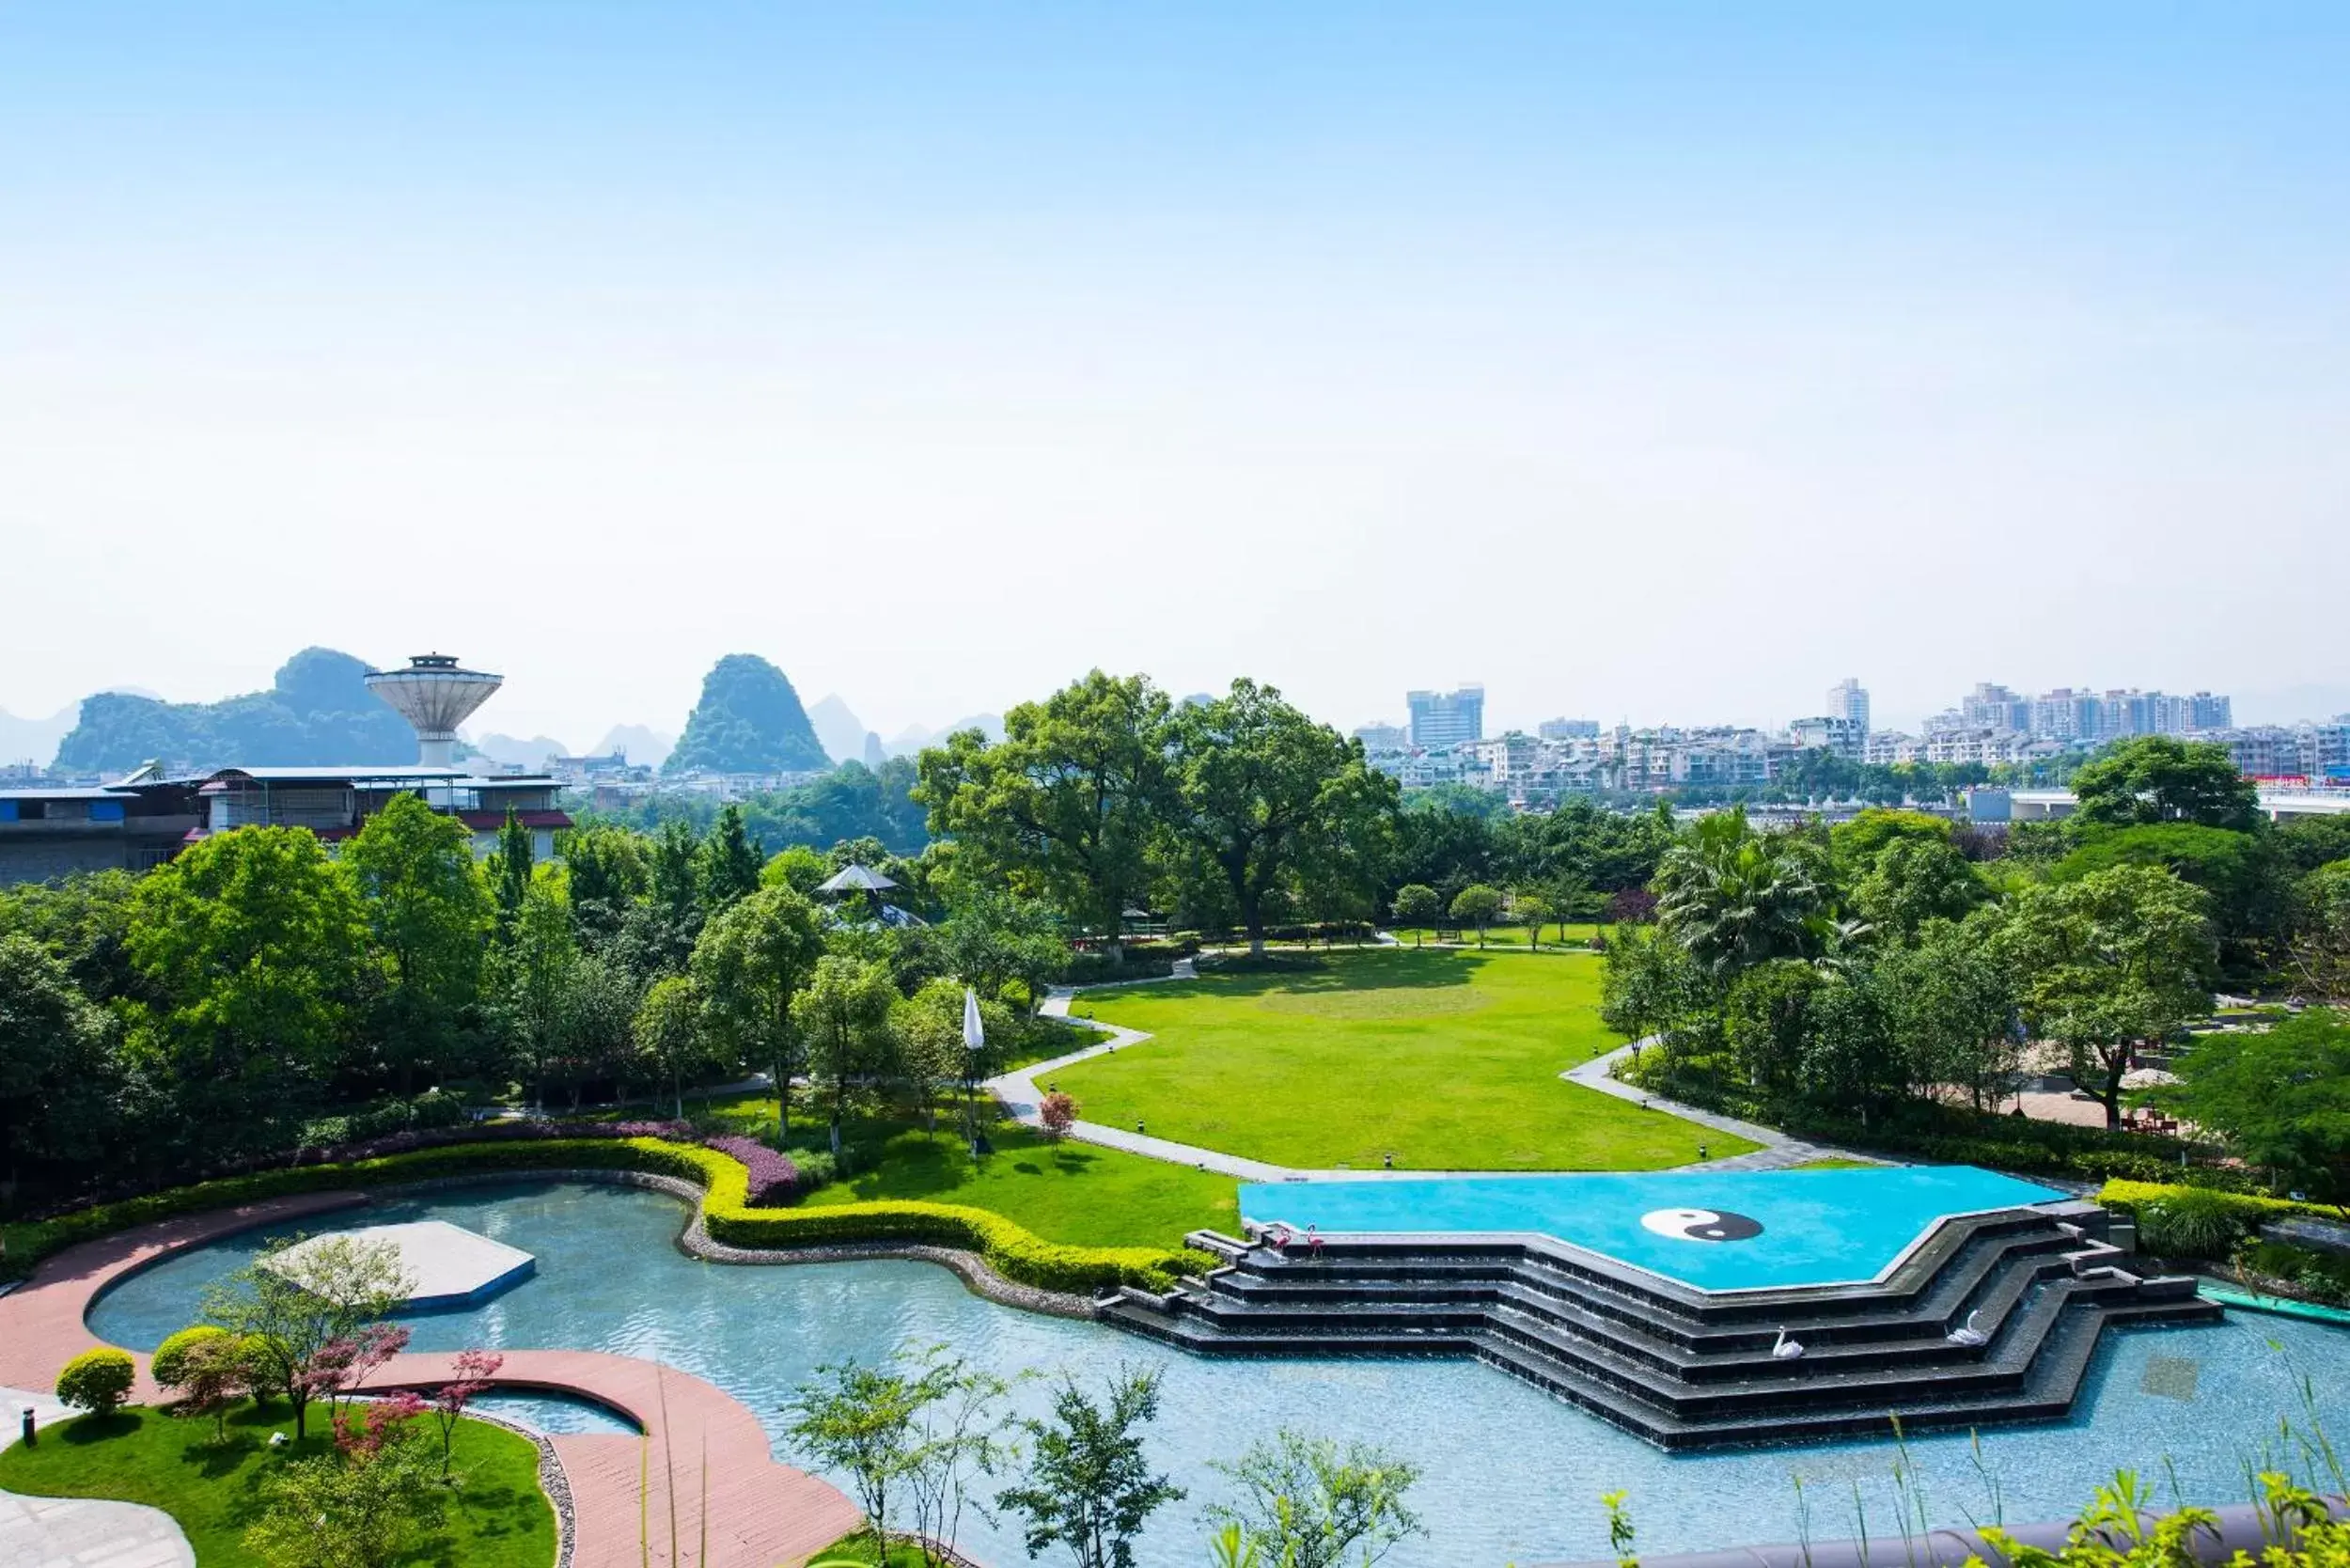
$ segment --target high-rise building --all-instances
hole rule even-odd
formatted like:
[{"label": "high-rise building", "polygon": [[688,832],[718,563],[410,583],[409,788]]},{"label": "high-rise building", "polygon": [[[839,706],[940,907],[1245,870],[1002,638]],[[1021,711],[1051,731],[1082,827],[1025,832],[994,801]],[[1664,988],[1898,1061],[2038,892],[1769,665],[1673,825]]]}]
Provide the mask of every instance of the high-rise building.
[{"label": "high-rise building", "polygon": [[1828,690],[1825,714],[1848,720],[1865,737],[1871,726],[1870,695],[1855,677],[1847,677]]},{"label": "high-rise building", "polygon": [[1452,692],[1414,691],[1407,694],[1411,743],[1417,747],[1436,747],[1482,739],[1483,689],[1481,683],[1465,683]]},{"label": "high-rise building", "polygon": [[1601,730],[1597,720],[1559,717],[1543,721],[1538,726],[1538,734],[1541,739],[1551,741],[1596,738]]}]

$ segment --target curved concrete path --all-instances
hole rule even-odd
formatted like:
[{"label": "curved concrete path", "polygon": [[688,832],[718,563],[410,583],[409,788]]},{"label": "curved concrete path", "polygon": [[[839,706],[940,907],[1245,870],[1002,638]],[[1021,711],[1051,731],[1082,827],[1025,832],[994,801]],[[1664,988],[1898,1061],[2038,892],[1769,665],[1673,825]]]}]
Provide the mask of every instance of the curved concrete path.
[{"label": "curved concrete path", "polygon": [[[857,1525],[856,1505],[828,1483],[775,1461],[767,1436],[751,1409],[705,1380],[650,1360],[594,1352],[508,1351],[494,1386],[580,1394],[626,1413],[646,1435],[566,1435],[550,1437],[569,1482],[575,1511],[574,1568],[772,1568],[803,1560]],[[260,1225],[361,1207],[369,1200],[358,1192],[325,1192],[286,1198],[142,1226],[65,1249],[40,1264],[26,1284],[0,1298],[0,1388],[51,1389],[66,1360],[102,1343],[84,1322],[90,1304],[112,1283],[169,1254]],[[75,1527],[75,1555],[53,1560],[0,1553],[8,1568],[165,1568],[194,1558],[123,1559],[87,1555],[75,1520],[40,1502],[37,1513]],[[394,1358],[369,1388],[431,1386],[447,1380],[447,1356],[412,1355]],[[165,1396],[150,1377],[146,1355],[133,1352],[138,1372],[132,1401],[152,1404]],[[680,1553],[670,1556],[669,1511],[674,1499]],[[700,1546],[707,1480],[708,1555]]]},{"label": "curved concrete path", "polygon": [[1613,1075],[1616,1064],[1630,1058],[1636,1046],[1628,1044],[1563,1072],[1559,1076],[1589,1089],[1762,1145],[1745,1154],[1695,1163],[1676,1168],[1724,1171],[1779,1169],[1825,1159],[1850,1160],[1870,1165],[1888,1163],[1858,1152],[1793,1137],[1773,1128],[1657,1097]]}]

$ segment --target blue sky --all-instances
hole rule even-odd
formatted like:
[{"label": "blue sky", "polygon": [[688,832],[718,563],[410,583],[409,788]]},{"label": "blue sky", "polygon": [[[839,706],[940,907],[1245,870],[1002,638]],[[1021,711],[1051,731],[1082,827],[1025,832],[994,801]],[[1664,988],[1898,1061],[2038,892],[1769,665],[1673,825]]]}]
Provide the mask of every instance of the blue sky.
[{"label": "blue sky", "polygon": [[1482,678],[1496,717],[1784,721],[1855,672],[1896,720],[1943,705],[1972,681],[2229,688],[2282,704],[2350,706],[2339,626],[2350,510],[2350,11],[2337,6],[810,8],[420,5],[16,7],[0,17],[0,708],[40,713],[116,682],[194,698],[257,685],[293,647],[324,641],[381,661],[439,645],[509,674],[484,726],[585,744],[623,719],[674,729],[713,657],[752,650],[886,729],[1007,705],[1100,663],[1189,691],[1256,673],[1342,725],[1399,712],[1402,688]]}]

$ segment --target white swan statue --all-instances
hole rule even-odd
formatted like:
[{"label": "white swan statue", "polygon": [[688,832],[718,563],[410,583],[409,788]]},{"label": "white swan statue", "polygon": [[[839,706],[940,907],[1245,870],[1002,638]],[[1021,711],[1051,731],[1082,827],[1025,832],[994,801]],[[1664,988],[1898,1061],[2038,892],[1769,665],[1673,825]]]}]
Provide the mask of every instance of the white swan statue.
[{"label": "white swan statue", "polygon": [[1946,1335],[1946,1341],[1951,1345],[1971,1348],[1984,1346],[1987,1342],[1990,1335],[1977,1326],[1981,1309],[1970,1310],[1965,1325]]},{"label": "white swan statue", "polygon": [[1778,1331],[1777,1339],[1770,1352],[1772,1358],[1779,1360],[1790,1360],[1800,1357],[1804,1353],[1804,1347],[1800,1342],[1790,1340],[1783,1325]]}]

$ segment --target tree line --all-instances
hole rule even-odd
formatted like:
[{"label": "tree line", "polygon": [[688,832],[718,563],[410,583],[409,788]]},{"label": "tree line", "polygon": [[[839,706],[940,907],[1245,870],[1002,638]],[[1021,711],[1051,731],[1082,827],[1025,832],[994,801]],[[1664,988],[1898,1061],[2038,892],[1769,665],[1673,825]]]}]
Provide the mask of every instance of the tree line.
[{"label": "tree line", "polygon": [[[2277,1047],[2206,1043],[2173,1058],[2223,986],[2335,1002],[2350,996],[2350,819],[2268,823],[2223,748],[2154,736],[2128,743],[2077,772],[2076,813],[2061,823],[2017,829],[1990,859],[1942,818],[1894,809],[1870,809],[1849,823],[1762,831],[1735,810],[1700,819],[1677,836],[1657,863],[1654,925],[1615,932],[1604,1007],[1612,1027],[1655,1046],[1637,1069],[1646,1083],[1779,1118],[1832,1116],[1879,1127],[1922,1106],[1994,1109],[2025,1071],[2028,1043],[2043,1043],[2119,1127],[2129,1071],[2162,1055],[2183,1084],[2154,1095],[2210,1129],[2246,1122],[2217,1092],[2223,1056],[2239,1102],[2260,1075],[2241,1060],[2267,1050],[2270,1103],[2289,1088],[2321,1123],[2350,1081],[2350,1038],[2326,1012],[2278,1033]],[[2263,1161],[2338,1184],[2350,1137],[2307,1125],[2261,1139]],[[2293,1044],[2336,1038],[2337,1049]]]}]

